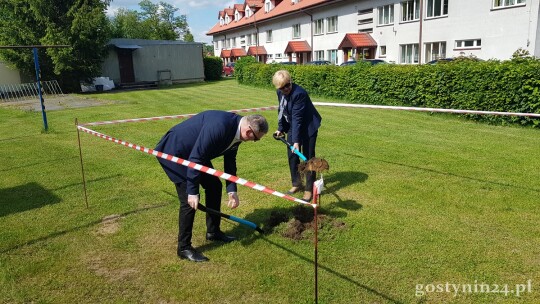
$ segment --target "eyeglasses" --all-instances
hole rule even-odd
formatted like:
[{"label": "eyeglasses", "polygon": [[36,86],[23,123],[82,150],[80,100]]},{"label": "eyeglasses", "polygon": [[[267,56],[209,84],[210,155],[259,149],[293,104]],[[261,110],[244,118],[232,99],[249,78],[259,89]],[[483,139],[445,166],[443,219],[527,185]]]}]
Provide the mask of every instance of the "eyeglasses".
[{"label": "eyeglasses", "polygon": [[291,87],[291,83],[290,82],[286,84],[282,87],[280,88],[279,89],[279,90],[283,90],[288,89]]},{"label": "eyeglasses", "polygon": [[256,134],[254,130],[253,130],[251,126],[248,126],[249,128],[252,132],[254,138],[254,142],[259,141],[260,139]]}]

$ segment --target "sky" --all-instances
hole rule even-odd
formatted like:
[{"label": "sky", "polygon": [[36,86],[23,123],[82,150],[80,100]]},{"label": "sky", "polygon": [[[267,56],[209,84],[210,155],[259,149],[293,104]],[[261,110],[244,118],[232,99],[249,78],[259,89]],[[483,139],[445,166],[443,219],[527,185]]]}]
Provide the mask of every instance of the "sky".
[{"label": "sky", "polygon": [[[219,11],[236,3],[243,3],[243,0],[234,1],[230,0],[161,0],[162,1],[178,8],[177,15],[186,15],[188,24],[196,42],[202,42],[210,44],[212,41],[212,37],[205,34],[218,22],[218,15]],[[138,3],[142,0],[112,0],[107,13],[111,17],[118,8],[124,8],[138,11],[139,7]],[[159,0],[152,0],[150,1],[156,4],[160,2]]]}]

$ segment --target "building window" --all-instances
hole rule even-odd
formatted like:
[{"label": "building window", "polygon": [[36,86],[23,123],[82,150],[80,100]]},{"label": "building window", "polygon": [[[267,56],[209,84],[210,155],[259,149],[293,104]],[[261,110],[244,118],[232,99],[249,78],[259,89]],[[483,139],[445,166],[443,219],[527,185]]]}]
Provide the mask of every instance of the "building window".
[{"label": "building window", "polygon": [[407,1],[401,2],[402,17],[401,19],[403,22],[407,21],[411,21],[418,20],[419,18],[419,0],[411,0]]},{"label": "building window", "polygon": [[337,64],[338,62],[337,54],[337,50],[328,50],[328,60],[333,64]]},{"label": "building window", "polygon": [[294,25],[293,26],[293,38],[300,38],[301,36],[301,29],[300,24],[296,24]]},{"label": "building window", "polygon": [[369,14],[373,12],[373,8],[369,8],[369,9],[358,10],[358,15],[362,15]]},{"label": "building window", "polygon": [[386,46],[380,46],[379,51],[379,57],[386,57]]},{"label": "building window", "polygon": [[425,63],[435,60],[446,57],[446,42],[436,42],[432,43],[426,43],[425,46]]},{"label": "building window", "polygon": [[457,40],[456,43],[456,48],[460,49],[463,48],[480,48],[481,46],[481,39],[471,39],[469,40]]},{"label": "building window", "polygon": [[338,31],[338,17],[336,16],[331,17],[327,18],[327,33],[334,33]]},{"label": "building window", "polygon": [[236,38],[231,38],[231,44],[232,48],[235,48],[236,46]]},{"label": "building window", "polygon": [[407,63],[409,64],[414,63],[418,63],[418,44],[409,44],[405,45],[400,45],[401,55],[400,59],[400,63]]},{"label": "building window", "polygon": [[281,59],[282,55],[281,53],[276,53],[275,56],[276,59]]},{"label": "building window", "polygon": [[237,11],[235,13],[235,21],[237,21],[241,19],[240,13]]},{"label": "building window", "polygon": [[319,35],[324,34],[324,19],[319,19],[314,21],[314,33],[315,35]]},{"label": "building window", "polygon": [[267,13],[271,11],[273,9],[272,2],[269,0],[265,0],[265,12],[267,12]]},{"label": "building window", "polygon": [[393,4],[391,5],[386,5],[378,8],[378,25],[384,25],[393,24],[394,22],[394,6]]},{"label": "building window", "polygon": [[427,0],[427,12],[426,14],[428,18],[433,17],[445,16],[448,15],[448,0]]},{"label": "building window", "polygon": [[266,42],[270,42],[268,43],[272,42],[272,30],[267,30],[266,33]]},{"label": "building window", "polygon": [[324,51],[322,50],[318,50],[320,51],[314,51],[314,60],[324,60]]},{"label": "building window", "polygon": [[258,45],[258,40],[257,33],[253,33],[255,34],[252,34],[252,45]]},{"label": "building window", "polygon": [[373,23],[373,18],[370,18],[366,19],[362,19],[358,21],[358,25],[362,25],[369,24]]},{"label": "building window", "polygon": [[367,28],[363,29],[359,29],[358,32],[359,33],[373,33],[373,28]]},{"label": "building window", "polygon": [[494,0],[493,8],[500,8],[514,6],[521,5],[525,5],[526,0]]}]

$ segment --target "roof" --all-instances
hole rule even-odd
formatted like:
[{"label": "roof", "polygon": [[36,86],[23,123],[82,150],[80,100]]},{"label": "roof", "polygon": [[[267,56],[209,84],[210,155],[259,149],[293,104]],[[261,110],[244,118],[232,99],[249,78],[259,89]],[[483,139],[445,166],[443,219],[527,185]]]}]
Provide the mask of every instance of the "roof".
[{"label": "roof", "polygon": [[116,47],[120,49],[129,49],[133,50],[137,49],[142,48],[141,46],[137,45],[132,45],[116,44],[112,44]]},{"label": "roof", "polygon": [[230,58],[231,56],[231,50],[222,50],[220,56],[222,58]]},{"label": "roof", "polygon": [[238,11],[240,12],[244,12],[244,4],[234,4],[234,8]]},{"label": "roof", "polygon": [[224,8],[224,12],[226,15],[233,16],[234,14],[234,9],[230,8],[226,8],[225,10]]},{"label": "roof", "polygon": [[196,42],[187,42],[176,40],[157,40],[137,39],[119,38],[115,38],[109,40],[107,44],[116,46],[120,45],[127,46],[139,46],[138,49],[144,46],[157,45],[189,45],[196,44],[200,45],[202,43]]},{"label": "roof", "polygon": [[338,49],[348,48],[369,47],[376,47],[377,45],[376,41],[374,40],[370,34],[366,33],[347,33],[349,34],[345,34],[345,36],[340,44],[339,43]]},{"label": "roof", "polygon": [[247,55],[245,50],[242,48],[234,48],[230,50],[231,52],[231,57],[240,57],[245,56]]},{"label": "roof", "polygon": [[267,52],[264,46],[252,46],[248,48],[247,55],[267,55]]},{"label": "roof", "polygon": [[311,48],[309,44],[305,40],[303,41],[289,41],[285,50],[285,53],[290,53],[294,52],[296,53],[303,52],[310,52],[311,50]]},{"label": "roof", "polygon": [[249,6],[253,11],[254,6],[255,8],[259,8],[263,7],[264,3],[264,0],[246,0],[244,4],[244,6]]},{"label": "roof", "polygon": [[[252,26],[256,23],[284,15],[301,11],[314,6],[318,6],[337,2],[342,0],[303,0],[297,3],[293,3],[291,0],[286,0],[280,2],[277,6],[268,13],[263,9],[258,9],[255,14],[249,17],[244,17],[237,21],[232,21],[227,24],[221,25],[218,21],[207,33],[207,35],[213,35],[240,27],[249,25]],[[262,8],[262,1],[261,6]]]}]

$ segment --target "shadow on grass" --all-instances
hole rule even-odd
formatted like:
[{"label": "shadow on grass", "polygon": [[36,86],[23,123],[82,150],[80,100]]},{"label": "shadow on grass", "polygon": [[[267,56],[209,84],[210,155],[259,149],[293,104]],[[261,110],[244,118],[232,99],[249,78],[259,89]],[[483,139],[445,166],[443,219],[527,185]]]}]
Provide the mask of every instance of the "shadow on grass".
[{"label": "shadow on grass", "polygon": [[[17,250],[24,247],[33,245],[37,243],[44,242],[49,240],[78,230],[83,229],[100,224],[104,221],[100,219],[88,223],[83,225],[60,231],[38,238],[31,240],[21,244],[4,249],[0,251],[1,254],[7,253],[11,251]],[[146,211],[167,206],[168,203],[163,204],[141,208],[123,213],[118,216],[123,217],[133,214],[137,214]]]},{"label": "shadow on grass", "polygon": [[[358,287],[363,289],[391,303],[400,304],[404,302],[399,301],[380,291],[359,282],[354,280],[339,272],[327,266],[318,263],[318,268],[323,270],[343,280],[353,284]],[[314,260],[310,259],[282,245],[272,241],[267,238],[263,236],[260,239],[304,261],[314,265],[315,264]]]},{"label": "shadow on grass", "polygon": [[448,172],[439,171],[431,169],[414,166],[409,165],[401,163],[389,161],[373,158],[366,157],[359,155],[349,154],[345,154],[353,157],[372,160],[389,164],[420,170],[437,174],[456,177],[475,181],[485,183],[506,187],[514,188],[532,191],[540,193],[540,189],[525,187],[508,183],[505,183],[476,178],[452,173]]},{"label": "shadow on grass", "polygon": [[2,201],[0,204],[0,217],[3,217],[7,215],[30,210],[48,205],[59,203],[61,199],[50,191],[39,184],[34,182],[28,183],[27,184],[4,189],[0,189],[0,197]]},{"label": "shadow on grass", "polygon": [[29,167],[35,167],[43,164],[50,163],[59,163],[64,162],[71,159],[80,158],[77,156],[73,156],[75,157],[64,157],[48,160],[41,161],[39,162],[27,163],[23,165],[19,166],[16,166],[4,169],[1,169],[0,172],[4,172]]},{"label": "shadow on grass", "polygon": [[[314,264],[314,260],[306,257],[282,245],[272,241],[263,235],[229,220],[223,218],[222,222],[227,222],[233,227],[229,233],[236,236],[240,236],[240,241],[243,246],[249,245],[255,241],[260,239],[276,247],[289,253],[310,264]],[[318,264],[318,267],[339,278],[355,285],[389,302],[398,304],[403,303],[373,288],[354,280],[339,272],[325,265]],[[280,208],[256,209],[249,215],[245,217],[246,220],[258,223],[265,223],[273,212],[284,213],[290,212],[292,208],[288,207]],[[224,245],[218,242],[212,242],[197,247],[197,250],[204,252]],[[322,213],[334,217],[344,217],[347,213],[340,211],[326,210]],[[261,226],[266,234],[272,233],[274,227]],[[169,192],[163,191],[167,194],[176,198],[177,196]],[[364,174],[359,174],[364,177],[360,179],[363,181],[368,177]],[[226,230],[222,223],[222,230]],[[341,203],[350,204],[347,202],[341,201]],[[354,175],[359,175],[355,171]]]},{"label": "shadow on grass", "polygon": [[334,197],[338,201],[331,204],[327,207],[333,208],[337,207],[348,210],[353,211],[359,210],[363,207],[358,202],[353,200],[343,199],[338,195],[338,190],[342,189],[350,185],[361,183],[365,182],[368,178],[368,175],[362,172],[349,171],[345,172],[337,172],[333,174],[329,174],[325,179],[325,189],[320,197],[319,205],[326,207],[327,205],[324,204],[325,196],[330,195]]},{"label": "shadow on grass", "polygon": [[[315,264],[314,259],[309,258],[282,245],[269,239],[265,236],[249,230],[241,226],[236,225],[230,233],[234,235],[244,235],[245,237],[240,239],[241,244],[245,246],[250,244],[257,240],[261,240],[266,242],[273,246],[278,248],[310,264]],[[319,263],[317,267],[337,277],[379,297],[390,303],[404,303],[395,299],[381,291],[361,283],[335,270],[328,266]],[[256,209],[252,214],[247,216],[246,219],[254,222],[265,222],[272,212],[288,212],[292,208],[273,208],[269,209]],[[338,212],[331,210],[321,210],[319,214],[324,214],[333,217],[340,217],[344,216],[345,212]],[[263,229],[267,234],[272,233],[274,227],[266,227],[266,223]],[[202,246],[201,250],[214,248],[214,246]],[[266,219],[261,221],[261,217]]]}]

